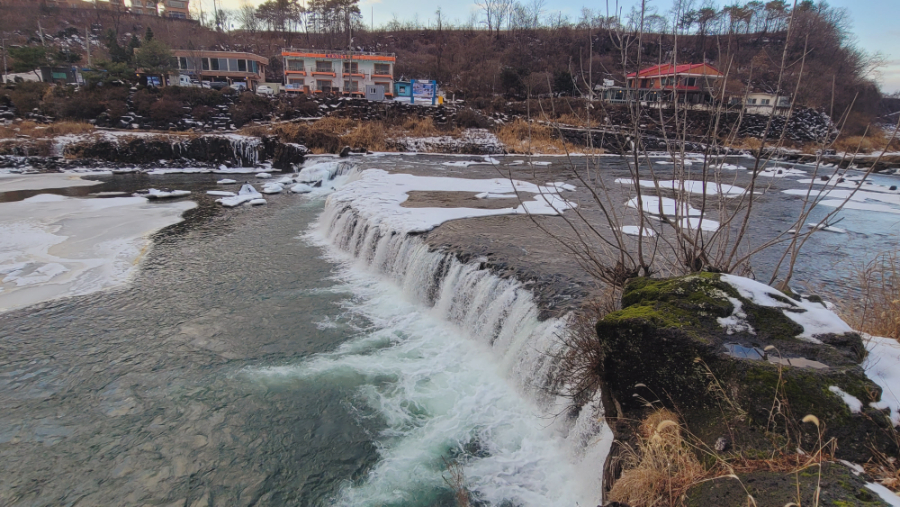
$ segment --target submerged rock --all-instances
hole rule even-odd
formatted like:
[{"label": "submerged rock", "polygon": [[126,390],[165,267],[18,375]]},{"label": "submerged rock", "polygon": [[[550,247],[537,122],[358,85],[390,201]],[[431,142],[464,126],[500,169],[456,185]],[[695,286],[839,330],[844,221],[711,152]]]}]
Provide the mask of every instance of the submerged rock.
[{"label": "submerged rock", "polygon": [[701,273],[672,279],[635,278],[624,289],[621,310],[610,314],[596,324],[601,358],[600,370],[605,406],[620,412],[619,417],[639,420],[648,402],[666,405],[684,415],[688,427],[713,448],[718,437],[735,429],[733,446],[739,450],[772,448],[765,432],[781,434],[812,450],[818,438],[814,425],[799,422],[806,414],[813,414],[822,421],[826,440],[834,436],[838,443],[837,456],[854,461],[866,461],[871,455],[870,445],[887,451],[896,447],[888,437],[889,415],[869,406],[869,402],[880,400],[881,388],[867,378],[860,364],[865,355],[862,339],[816,298],[798,299],[746,278],[710,273]]}]

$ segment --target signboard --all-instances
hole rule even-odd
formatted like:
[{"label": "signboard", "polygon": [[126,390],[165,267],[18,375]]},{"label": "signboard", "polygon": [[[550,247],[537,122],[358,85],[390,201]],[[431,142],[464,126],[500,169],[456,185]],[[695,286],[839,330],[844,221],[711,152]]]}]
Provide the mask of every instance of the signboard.
[{"label": "signboard", "polygon": [[418,96],[425,98],[429,98],[433,96],[435,91],[435,84],[432,82],[417,82],[419,81],[413,83],[413,95]]},{"label": "signboard", "polygon": [[430,100],[432,105],[435,105],[437,94],[437,84],[435,80],[425,81],[411,80],[412,92],[410,98],[410,102],[414,104],[417,97],[420,99]]}]

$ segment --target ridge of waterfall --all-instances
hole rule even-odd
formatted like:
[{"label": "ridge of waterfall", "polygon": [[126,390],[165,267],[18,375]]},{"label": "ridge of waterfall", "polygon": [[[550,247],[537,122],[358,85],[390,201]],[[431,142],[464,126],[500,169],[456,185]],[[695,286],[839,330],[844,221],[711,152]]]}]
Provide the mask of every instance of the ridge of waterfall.
[{"label": "ridge of waterfall", "polygon": [[477,262],[462,262],[454,255],[431,248],[420,236],[392,230],[383,223],[376,224],[360,215],[351,202],[329,198],[316,226],[327,243],[353,258],[360,268],[379,273],[401,287],[409,299],[425,306],[440,318],[461,328],[466,335],[489,348],[509,382],[523,395],[534,401],[555,431],[564,438],[569,456],[586,475],[582,479],[594,485],[598,502],[602,488],[602,470],[612,442],[612,432],[603,421],[599,395],[579,408],[572,408],[570,399],[558,394],[566,381],[560,377],[558,356],[563,347],[561,336],[566,330],[567,318],[539,319],[539,311],[532,293],[515,278],[501,278]]}]

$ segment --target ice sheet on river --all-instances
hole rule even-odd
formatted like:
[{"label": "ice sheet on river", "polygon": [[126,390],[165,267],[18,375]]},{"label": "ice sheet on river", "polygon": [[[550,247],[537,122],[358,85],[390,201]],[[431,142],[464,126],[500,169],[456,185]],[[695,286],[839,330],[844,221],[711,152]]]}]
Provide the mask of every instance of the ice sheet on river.
[{"label": "ice sheet on river", "polygon": [[0,234],[5,239],[0,245],[0,312],[62,297],[85,294],[122,284],[128,280],[150,245],[149,235],[164,227],[181,221],[183,212],[197,205],[190,201],[151,203],[141,197],[128,197],[97,199],[82,199],[43,194],[22,201],[0,204]]},{"label": "ice sheet on river", "polygon": [[[576,204],[566,200],[557,192],[556,187],[540,186],[526,182],[501,178],[485,179],[473,179],[442,177],[431,177],[389,173],[379,169],[371,169],[362,172],[345,186],[332,194],[329,200],[351,204],[366,219],[374,223],[387,225],[390,229],[406,233],[428,231],[449,220],[511,214],[522,214],[555,215],[567,209],[574,208]],[[499,194],[518,194],[522,202],[514,207],[500,209],[403,207],[402,203],[408,199],[408,194],[413,191],[468,192]]]}]

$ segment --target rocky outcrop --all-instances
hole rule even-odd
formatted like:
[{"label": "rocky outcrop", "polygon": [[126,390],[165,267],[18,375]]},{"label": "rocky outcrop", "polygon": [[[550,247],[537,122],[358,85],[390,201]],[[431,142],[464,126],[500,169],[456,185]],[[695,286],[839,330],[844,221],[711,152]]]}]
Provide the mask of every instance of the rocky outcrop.
[{"label": "rocky outcrop", "polygon": [[275,169],[290,169],[292,164],[300,164],[308,151],[303,145],[282,143],[273,137],[259,138],[233,135],[175,136],[160,135],[156,136],[96,136],[65,146],[64,155],[68,158],[98,160],[115,164],[127,164],[131,165],[152,164],[162,161],[181,160],[210,165],[220,164],[249,167],[270,161]]},{"label": "rocky outcrop", "polygon": [[[867,378],[860,364],[866,353],[861,339],[815,298],[805,299],[787,295],[747,279],[711,273],[702,273],[674,279],[634,279],[627,285],[622,300],[622,310],[609,314],[596,324],[601,360],[599,370],[608,414],[619,413],[620,420],[640,420],[648,404],[664,405],[682,414],[689,429],[712,448],[723,435],[735,449],[749,451],[771,449],[773,437],[783,443],[814,450],[819,439],[815,427],[800,420],[809,413],[821,420],[825,439],[837,439],[837,457],[862,462],[871,457],[871,447],[896,452],[896,445],[889,437],[889,415],[868,405],[880,399],[881,388]],[[630,431],[620,423],[612,425],[622,434]],[[860,405],[852,408],[854,397]]]}]

